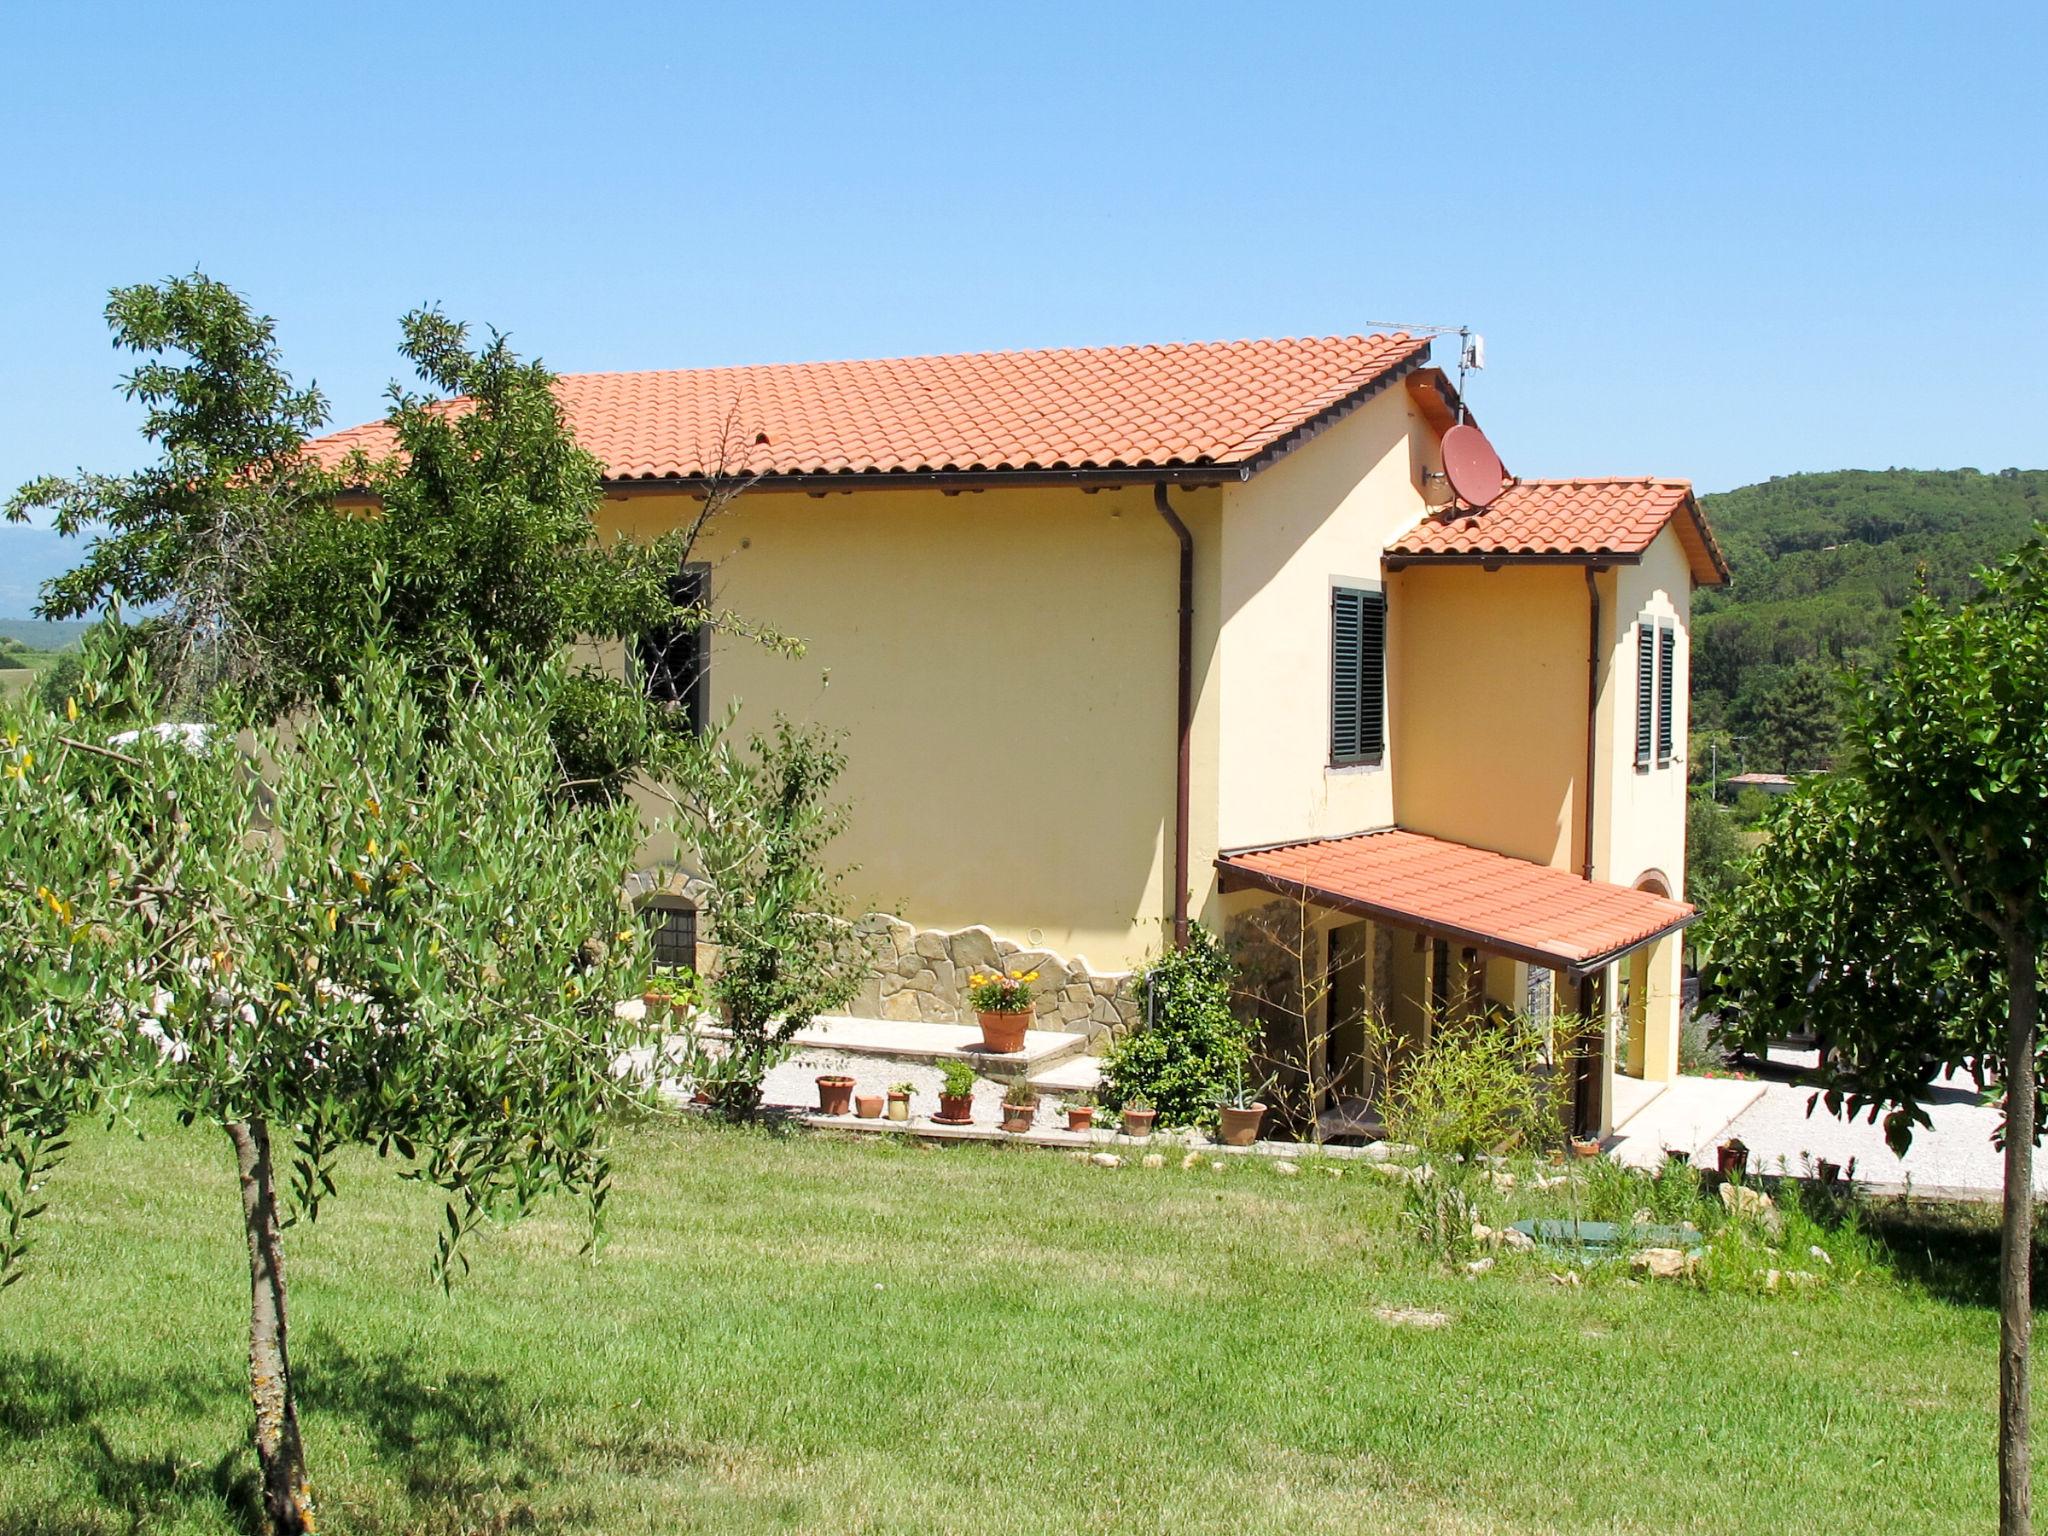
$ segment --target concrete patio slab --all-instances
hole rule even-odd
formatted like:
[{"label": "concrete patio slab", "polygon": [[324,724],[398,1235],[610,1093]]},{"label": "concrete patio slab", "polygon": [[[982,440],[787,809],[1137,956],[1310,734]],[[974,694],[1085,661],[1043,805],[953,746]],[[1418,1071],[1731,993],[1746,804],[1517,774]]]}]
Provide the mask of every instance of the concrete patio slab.
[{"label": "concrete patio slab", "polygon": [[1666,1149],[1689,1151],[1695,1167],[1712,1167],[1715,1145],[1732,1122],[1763,1097],[1763,1085],[1755,1081],[1680,1076],[1649,1098],[1615,1129],[1606,1144],[1610,1156],[1630,1166],[1650,1170],[1664,1163]]}]

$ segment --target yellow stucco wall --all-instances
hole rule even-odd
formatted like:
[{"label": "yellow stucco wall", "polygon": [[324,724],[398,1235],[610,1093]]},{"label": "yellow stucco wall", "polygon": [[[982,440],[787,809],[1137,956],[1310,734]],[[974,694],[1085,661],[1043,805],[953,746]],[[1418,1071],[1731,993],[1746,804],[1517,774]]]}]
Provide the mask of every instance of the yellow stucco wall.
[{"label": "yellow stucco wall", "polygon": [[[1610,579],[1608,686],[1603,696],[1604,742],[1602,801],[1609,813],[1596,820],[1595,867],[1602,878],[1633,886],[1650,870],[1665,875],[1671,895],[1683,896],[1689,681],[1689,640],[1691,569],[1675,533],[1668,528],[1653,543],[1640,565],[1616,568]],[[1637,656],[1634,626],[1646,616],[1675,623],[1673,761],[1644,771],[1633,764]]]},{"label": "yellow stucco wall", "polygon": [[[950,496],[926,489],[826,495],[746,493],[704,534],[697,556],[712,562],[713,603],[804,639],[806,655],[788,660],[743,637],[716,636],[710,670],[714,712],[740,698],[746,726],[766,726],[777,711],[842,731],[849,764],[841,788],[854,813],[834,857],[859,866],[848,891],[859,907],[897,911],[921,928],[987,924],[1001,934],[1114,968],[1158,947],[1167,901],[1175,741],[1176,543],[1141,490],[1012,490]],[[1214,651],[1218,492],[1176,493],[1174,499],[1207,556],[1207,593],[1197,598],[1197,655]],[[693,499],[659,492],[607,499],[598,531],[646,538],[692,514]],[[1197,771],[1195,805],[1214,805],[1214,774]],[[1206,661],[1196,674],[1213,727],[1214,701]],[[625,665],[616,647],[604,663]]]},{"label": "yellow stucco wall", "polygon": [[1558,867],[1576,866],[1585,764],[1586,666],[1590,614],[1583,574],[1577,567],[1511,566],[1492,572],[1473,566],[1407,567],[1390,575],[1391,663],[1399,672],[1391,734],[1394,811],[1401,826]]},{"label": "yellow stucco wall", "polygon": [[1217,775],[1220,844],[1227,849],[1383,827],[1394,819],[1390,766],[1330,766],[1330,592],[1333,585],[1380,588],[1383,547],[1425,515],[1420,472],[1436,465],[1434,438],[1403,388],[1395,385],[1259,475],[1223,489],[1222,627]]}]

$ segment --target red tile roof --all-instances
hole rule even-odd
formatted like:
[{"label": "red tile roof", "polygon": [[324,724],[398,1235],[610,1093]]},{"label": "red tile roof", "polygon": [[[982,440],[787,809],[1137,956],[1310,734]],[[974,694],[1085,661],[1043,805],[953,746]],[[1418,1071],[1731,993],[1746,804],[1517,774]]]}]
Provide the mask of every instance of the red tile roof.
[{"label": "red tile roof", "polygon": [[[916,472],[1057,471],[1249,465],[1296,431],[1428,355],[1428,339],[1401,334],[971,354],[883,360],[561,376],[557,390],[572,431],[615,481],[701,478],[713,474],[878,476]],[[322,438],[314,448],[330,464],[358,446],[376,457],[392,448],[391,431],[379,422]]]},{"label": "red tile roof", "polygon": [[1638,890],[1581,878],[1569,872],[1399,828],[1218,857],[1226,888],[1252,886],[1310,898],[1408,928],[1443,934],[1486,950],[1554,969],[1590,970],[1619,953],[1685,925],[1695,913],[1690,905]]},{"label": "red tile roof", "polygon": [[1431,517],[1397,541],[1387,552],[1390,565],[1444,561],[1470,562],[1557,559],[1581,562],[1637,559],[1667,525],[1675,525],[1699,583],[1719,586],[1729,578],[1725,560],[1699,509],[1688,481],[1645,478],[1594,479],[1513,481],[1489,508],[1455,508]]}]

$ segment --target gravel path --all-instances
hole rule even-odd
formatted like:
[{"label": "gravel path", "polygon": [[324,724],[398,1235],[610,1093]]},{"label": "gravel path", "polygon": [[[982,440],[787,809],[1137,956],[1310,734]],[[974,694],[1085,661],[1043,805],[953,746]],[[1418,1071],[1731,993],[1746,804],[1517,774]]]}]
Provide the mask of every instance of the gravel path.
[{"label": "gravel path", "polygon": [[[1822,1158],[1846,1166],[1854,1159],[1856,1182],[1881,1193],[1908,1189],[1921,1194],[1995,1195],[2003,1186],[2002,1154],[1991,1139],[2001,1116],[1997,1108],[1979,1104],[1980,1094],[1970,1077],[1939,1078],[1923,1102],[1934,1124],[1917,1132],[1906,1158],[1897,1158],[1886,1146],[1881,1125],[1837,1119],[1820,1102],[1807,1114],[1815,1090],[1775,1080],[1763,1083],[1763,1098],[1738,1116],[1725,1134],[1738,1137],[1750,1147],[1752,1168],[1767,1172],[1808,1173],[1811,1161]],[[2037,1194],[2048,1194],[2048,1157],[2036,1156],[2035,1185]],[[1786,1065],[1812,1065],[1811,1054],[1773,1052],[1773,1061]]]},{"label": "gravel path", "polygon": [[[912,1117],[936,1115],[942,1075],[937,1067],[888,1058],[855,1055],[826,1050],[804,1051],[772,1070],[763,1084],[766,1103],[816,1110],[819,1102],[815,1078],[822,1073],[840,1073],[855,1078],[855,1094],[884,1093],[901,1081],[912,1084]],[[1004,1084],[982,1078],[975,1083],[973,1107],[974,1120],[992,1125],[1000,1119]],[[1033,1124],[1043,1128],[1065,1128],[1065,1115],[1056,1096],[1042,1093]]]}]

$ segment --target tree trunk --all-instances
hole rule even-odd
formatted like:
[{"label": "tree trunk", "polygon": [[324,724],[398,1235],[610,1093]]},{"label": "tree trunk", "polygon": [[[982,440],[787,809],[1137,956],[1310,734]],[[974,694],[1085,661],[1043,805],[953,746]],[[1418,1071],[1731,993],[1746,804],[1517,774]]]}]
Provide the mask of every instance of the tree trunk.
[{"label": "tree trunk", "polygon": [[2031,1536],[2029,1355],[2031,1328],[2031,1268],[2034,1204],[2032,1181],[2036,1100],[2035,1061],[2038,1002],[2038,957],[2020,925],[2015,925],[2006,942],[2006,966],[2010,997],[2009,1026],[2005,1067],[2005,1147],[1999,1353],[2000,1420],[1999,1424],[2000,1536]]},{"label": "tree trunk", "polygon": [[229,1124],[227,1130],[236,1150],[250,1265],[252,1305],[249,1352],[250,1384],[265,1517],[271,1536],[301,1536],[316,1529],[296,1413],[287,1346],[286,1289],[278,1204],[267,1122],[253,1120]]}]

